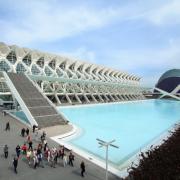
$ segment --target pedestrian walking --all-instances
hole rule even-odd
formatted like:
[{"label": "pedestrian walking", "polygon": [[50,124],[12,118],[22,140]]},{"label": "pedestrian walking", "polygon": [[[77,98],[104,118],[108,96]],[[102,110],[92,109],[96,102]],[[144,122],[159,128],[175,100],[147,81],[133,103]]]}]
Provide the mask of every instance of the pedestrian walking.
[{"label": "pedestrian walking", "polygon": [[81,176],[84,177],[85,169],[85,163],[82,161],[80,165],[81,171]]},{"label": "pedestrian walking", "polygon": [[37,156],[39,164],[37,164],[43,168],[44,168],[44,165],[42,152],[41,151],[38,155],[37,153]]},{"label": "pedestrian walking", "polygon": [[18,158],[16,157],[14,157],[13,161],[14,171],[17,175],[17,170],[18,162]]},{"label": "pedestrian walking", "polygon": [[47,159],[49,165],[51,161],[51,153],[50,149],[48,149],[46,155],[47,153]]},{"label": "pedestrian walking", "polygon": [[63,159],[65,149],[64,146],[62,146],[59,151],[59,158]]},{"label": "pedestrian walking", "polygon": [[27,147],[25,143],[24,144],[21,148],[23,154],[26,154],[28,148]]},{"label": "pedestrian walking", "polygon": [[26,138],[27,140],[28,145],[31,140],[31,136],[29,134]]},{"label": "pedestrian walking", "polygon": [[31,165],[31,161],[32,153],[32,148],[31,150],[29,149],[28,148],[26,156],[28,161],[29,167]]},{"label": "pedestrian walking", "polygon": [[25,133],[26,129],[25,131],[25,128],[22,128],[21,131],[21,136],[24,137]]},{"label": "pedestrian walking", "polygon": [[45,139],[46,137],[46,133],[47,132],[43,131],[42,136],[44,136]]},{"label": "pedestrian walking", "polygon": [[53,153],[52,152],[50,159],[50,166],[54,168],[55,168],[55,157]]},{"label": "pedestrian walking", "polygon": [[4,156],[7,160],[8,156],[8,146],[6,144],[4,147]]},{"label": "pedestrian walking", "polygon": [[29,129],[27,127],[26,131],[26,135],[29,136]]},{"label": "pedestrian walking", "polygon": [[33,125],[33,133],[34,133],[37,127],[36,125]]},{"label": "pedestrian walking", "polygon": [[33,158],[34,168],[35,170],[37,166],[39,162],[38,163],[38,159],[37,155],[34,155]]},{"label": "pedestrian walking", "polygon": [[44,142],[44,153],[47,149],[48,145],[46,139]]},{"label": "pedestrian walking", "polygon": [[10,131],[10,123],[8,122],[7,121],[5,131],[8,131],[6,130]]},{"label": "pedestrian walking", "polygon": [[32,147],[33,143],[31,139],[28,144],[29,144],[29,149],[33,150],[31,149],[33,149],[33,145]]},{"label": "pedestrian walking", "polygon": [[21,149],[19,145],[17,145],[16,148],[16,154],[18,158],[19,158],[21,151]]},{"label": "pedestrian walking", "polygon": [[44,144],[45,138],[45,136],[41,135],[40,139],[41,137],[41,143]]},{"label": "pedestrian walking", "polygon": [[66,167],[67,163],[67,156],[64,152],[63,161],[63,166]]},{"label": "pedestrian walking", "polygon": [[73,166],[74,156],[72,153],[73,152],[70,152],[69,157],[69,165]]}]

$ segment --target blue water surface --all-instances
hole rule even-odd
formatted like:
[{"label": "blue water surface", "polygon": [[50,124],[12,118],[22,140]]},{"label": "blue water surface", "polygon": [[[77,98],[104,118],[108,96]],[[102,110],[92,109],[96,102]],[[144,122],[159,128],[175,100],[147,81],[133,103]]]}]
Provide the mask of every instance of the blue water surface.
[{"label": "blue water surface", "polygon": [[82,129],[82,134],[78,137],[70,141],[69,143],[81,149],[97,156],[104,159],[105,155],[105,151],[103,148],[99,148],[97,143],[96,138],[99,138],[107,141],[115,139],[116,140],[115,144],[119,146],[119,149],[111,148],[109,152],[109,159],[114,165],[119,165],[130,157],[135,153],[148,144],[169,128],[180,120],[180,102],[176,101],[166,100],[145,100],[147,101],[131,102],[115,104],[109,104],[89,106],[79,107],[70,107],[66,108],[58,107],[58,110],[64,114],[70,121]]},{"label": "blue water surface", "polygon": [[23,111],[15,111],[10,113],[12,113],[12,114],[16,116],[16,117],[20,119],[26,123],[30,124],[30,123],[27,117]]}]

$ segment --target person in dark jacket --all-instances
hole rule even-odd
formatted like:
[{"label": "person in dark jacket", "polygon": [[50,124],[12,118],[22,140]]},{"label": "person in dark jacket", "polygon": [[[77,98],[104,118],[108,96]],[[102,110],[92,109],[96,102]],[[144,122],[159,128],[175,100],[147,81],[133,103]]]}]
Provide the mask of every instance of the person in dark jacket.
[{"label": "person in dark jacket", "polygon": [[84,177],[85,169],[85,163],[82,161],[80,165],[81,171],[81,176]]},{"label": "person in dark jacket", "polygon": [[17,170],[18,162],[18,158],[16,157],[14,157],[13,161],[14,171],[17,175]]},{"label": "person in dark jacket", "polygon": [[26,130],[24,129],[26,128],[22,128],[21,132],[21,136],[24,137],[25,133]]},{"label": "person in dark jacket", "polygon": [[33,133],[34,133],[37,127],[36,125],[33,125]]},{"label": "person in dark jacket", "polygon": [[19,145],[17,145],[16,148],[16,154],[18,158],[19,158],[21,151],[21,149]]},{"label": "person in dark jacket", "polygon": [[72,153],[73,152],[70,152],[69,157],[69,165],[73,166],[74,156]]},{"label": "person in dark jacket", "polygon": [[29,136],[29,129],[27,127],[26,131],[26,135]]},{"label": "person in dark jacket", "polygon": [[31,139],[28,144],[29,144],[29,149],[33,150],[31,149],[33,149],[33,145],[32,147],[33,143]]},{"label": "person in dark jacket", "polygon": [[10,123],[8,122],[7,121],[5,131],[9,130],[10,132]]}]

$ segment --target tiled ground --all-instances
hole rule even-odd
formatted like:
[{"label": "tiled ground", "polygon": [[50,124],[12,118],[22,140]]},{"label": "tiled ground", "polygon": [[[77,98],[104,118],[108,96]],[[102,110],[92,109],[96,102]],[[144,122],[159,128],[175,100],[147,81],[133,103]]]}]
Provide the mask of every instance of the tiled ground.
[{"label": "tiled ground", "polygon": [[[95,165],[88,161],[81,158],[80,156],[76,155],[75,154],[75,158],[74,167],[72,167],[68,166],[64,168],[61,161],[56,167],[57,168],[53,168],[49,167],[46,163],[45,168],[38,167],[35,171],[31,166],[30,168],[25,158],[21,157],[19,161],[18,171],[18,175],[14,173],[12,163],[13,157],[15,153],[15,148],[17,144],[22,145],[26,139],[20,136],[20,132],[22,127],[26,126],[22,124],[8,115],[4,117],[1,111],[0,113],[0,180],[36,180],[78,180],[83,178],[80,175],[80,163],[83,159],[86,165],[86,171],[84,179],[89,180],[104,180],[105,178],[105,171],[101,168]],[[6,143],[9,147],[9,155],[8,159],[5,159],[3,155],[3,147]],[[9,133],[4,130],[5,129],[5,125],[8,120],[9,120],[11,129]],[[54,146],[58,147],[58,144],[49,139],[47,139],[50,146]],[[109,180],[115,180],[120,179],[115,176],[110,174],[109,175]]]}]

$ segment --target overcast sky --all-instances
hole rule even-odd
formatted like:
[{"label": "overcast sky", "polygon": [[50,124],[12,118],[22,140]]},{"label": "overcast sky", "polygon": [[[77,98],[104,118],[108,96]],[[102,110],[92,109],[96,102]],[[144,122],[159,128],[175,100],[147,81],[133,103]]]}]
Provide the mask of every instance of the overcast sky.
[{"label": "overcast sky", "polygon": [[161,74],[170,69],[175,68],[180,68],[180,0],[84,0],[80,1],[76,0],[6,0],[0,0],[0,41],[10,44],[15,44],[20,46],[58,54],[66,54],[87,61],[111,67],[131,73],[135,74],[142,77],[142,85],[145,86],[153,87]]}]

